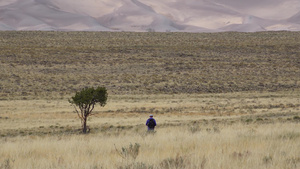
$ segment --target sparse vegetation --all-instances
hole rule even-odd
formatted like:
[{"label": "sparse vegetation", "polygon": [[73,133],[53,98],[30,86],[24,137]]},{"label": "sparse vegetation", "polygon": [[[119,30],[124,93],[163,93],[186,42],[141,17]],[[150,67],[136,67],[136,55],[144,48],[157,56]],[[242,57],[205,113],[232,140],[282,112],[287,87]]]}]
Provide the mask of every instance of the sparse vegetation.
[{"label": "sparse vegetation", "polygon": [[[110,32],[12,32],[0,32],[0,159],[0,168],[96,168],[109,169],[113,168],[128,169],[199,168],[203,169],[218,168],[230,168],[234,169],[249,168],[295,169],[300,167],[300,125],[299,121],[300,111],[300,67],[299,56],[300,32],[218,33],[164,33],[150,32],[146,33]],[[105,107],[94,107],[94,116],[89,117],[88,122],[93,129],[88,135],[81,135],[82,129],[78,127],[78,117],[72,113],[74,109],[67,100],[83,88],[105,86],[110,96]],[[145,123],[149,114],[154,114],[158,124],[156,134],[147,134]]]},{"label": "sparse vegetation", "polygon": [[238,92],[266,92],[291,91],[300,88],[299,50],[300,42],[300,32],[275,32],[241,33],[230,32],[220,33],[161,33],[157,32],[141,33],[119,32],[5,32],[0,32],[0,54],[1,74],[0,99],[37,99],[42,98],[52,99],[68,97],[77,91],[85,87],[96,86],[104,86],[113,94],[182,94],[187,93],[192,94]]}]

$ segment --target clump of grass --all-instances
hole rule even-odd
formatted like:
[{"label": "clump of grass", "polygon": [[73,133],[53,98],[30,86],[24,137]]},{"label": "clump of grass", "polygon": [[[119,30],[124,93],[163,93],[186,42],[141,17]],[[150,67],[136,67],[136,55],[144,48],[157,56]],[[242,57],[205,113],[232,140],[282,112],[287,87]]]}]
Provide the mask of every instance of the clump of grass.
[{"label": "clump of grass", "polygon": [[118,169],[154,169],[154,166],[152,165],[148,165],[142,162],[135,162],[137,163],[128,164],[124,166],[119,166]]},{"label": "clump of grass", "polygon": [[261,118],[257,118],[256,121],[263,121],[263,119]]},{"label": "clump of grass", "polygon": [[298,132],[287,132],[282,134],[278,137],[283,139],[294,140],[300,138],[300,133]]},{"label": "clump of grass", "polygon": [[10,169],[14,168],[13,165],[15,161],[14,159],[5,159],[3,163],[0,165],[0,169]]},{"label": "clump of grass", "polygon": [[195,133],[201,132],[201,130],[202,130],[200,126],[196,125],[198,126],[195,125],[193,125],[189,127],[189,131],[194,134]]},{"label": "clump of grass", "polygon": [[263,163],[267,165],[271,163],[272,163],[273,159],[274,158],[270,155],[266,155],[268,156],[264,156],[263,159]]},{"label": "clump of grass", "polygon": [[253,119],[249,118],[245,120],[246,123],[250,123],[253,122]]},{"label": "clump of grass", "polygon": [[130,145],[127,147],[122,147],[121,150],[119,150],[115,147],[117,152],[122,158],[126,160],[130,160],[131,159],[136,160],[137,156],[139,155],[140,145],[141,144],[135,143],[134,146],[131,142]]},{"label": "clump of grass", "polygon": [[293,119],[294,120],[300,121],[300,117],[298,116],[294,116]]},{"label": "clump of grass", "polygon": [[166,169],[178,169],[187,168],[187,166],[191,166],[190,163],[189,158],[182,156],[178,154],[177,154],[175,158],[169,158],[165,159],[160,163],[160,167]]}]

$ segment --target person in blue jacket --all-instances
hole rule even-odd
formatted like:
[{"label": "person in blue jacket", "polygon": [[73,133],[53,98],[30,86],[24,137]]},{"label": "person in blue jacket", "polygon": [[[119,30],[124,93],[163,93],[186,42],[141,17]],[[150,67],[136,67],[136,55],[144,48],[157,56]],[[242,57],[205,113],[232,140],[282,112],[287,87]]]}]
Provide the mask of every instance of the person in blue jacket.
[{"label": "person in blue jacket", "polygon": [[154,119],[152,114],[151,114],[149,119],[147,120],[146,125],[147,127],[148,125],[148,131],[154,131],[155,125],[156,127],[156,123],[155,119]]}]

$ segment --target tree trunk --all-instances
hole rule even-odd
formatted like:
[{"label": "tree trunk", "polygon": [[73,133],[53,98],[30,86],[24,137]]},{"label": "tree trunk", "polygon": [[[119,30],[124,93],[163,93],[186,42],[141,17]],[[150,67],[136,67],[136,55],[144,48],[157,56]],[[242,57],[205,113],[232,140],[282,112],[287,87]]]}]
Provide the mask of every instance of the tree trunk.
[{"label": "tree trunk", "polygon": [[82,125],[83,129],[83,133],[87,133],[87,123],[86,125],[87,121],[87,117],[84,117],[83,120],[83,127]]}]

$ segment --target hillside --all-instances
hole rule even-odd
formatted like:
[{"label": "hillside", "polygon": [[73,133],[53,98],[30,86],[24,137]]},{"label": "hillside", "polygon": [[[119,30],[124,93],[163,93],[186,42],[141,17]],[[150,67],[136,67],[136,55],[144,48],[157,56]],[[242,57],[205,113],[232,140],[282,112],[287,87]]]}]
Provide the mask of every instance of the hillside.
[{"label": "hillside", "polygon": [[299,60],[300,32],[226,33],[138,33],[86,32],[0,32],[0,60],[0,95],[0,99],[15,98],[38,98],[65,97],[84,87],[98,85],[107,87],[111,94],[163,94],[190,93],[190,94],[235,92],[244,91],[292,91],[300,88],[300,64]]}]

